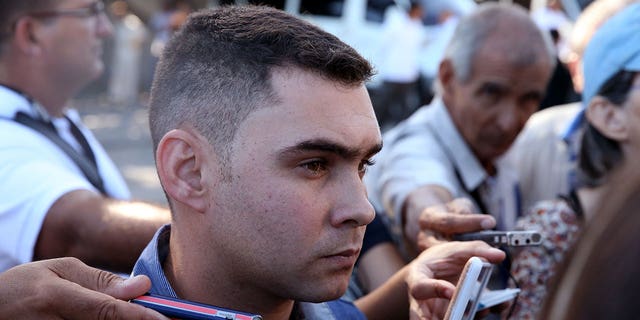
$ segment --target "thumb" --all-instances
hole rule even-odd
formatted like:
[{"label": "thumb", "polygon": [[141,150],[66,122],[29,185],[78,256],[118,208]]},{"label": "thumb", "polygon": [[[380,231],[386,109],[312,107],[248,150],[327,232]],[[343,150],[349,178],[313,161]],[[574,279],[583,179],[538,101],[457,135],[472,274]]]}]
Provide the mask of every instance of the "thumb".
[{"label": "thumb", "polygon": [[88,266],[76,259],[71,258],[69,259],[59,259],[56,264],[49,267],[52,271],[62,278],[78,284],[83,287],[88,289],[106,294],[118,299],[125,300],[129,300],[145,293],[150,289],[151,283],[148,277],[144,276],[138,276],[127,279],[125,279],[115,274]]},{"label": "thumb", "polygon": [[426,278],[413,285],[410,289],[410,294],[414,299],[419,300],[425,300],[435,298],[441,298],[450,299],[453,295],[455,289],[454,285],[447,281],[443,280],[428,278]]},{"label": "thumb", "polygon": [[146,275],[140,275],[126,279],[121,278],[112,274],[110,274],[104,278],[104,282],[96,290],[122,300],[129,300],[142,295],[149,291],[151,287],[151,281]]},{"label": "thumb", "polygon": [[114,320],[129,319],[135,320],[168,319],[160,314],[150,309],[124,301],[146,293],[150,287],[150,280],[146,277],[136,277],[126,280],[114,274],[87,266],[79,260],[74,258],[62,258],[51,262],[48,269],[59,277],[63,281],[57,285],[57,290],[53,296],[51,304],[55,306],[56,313],[65,319],[73,320],[82,319]]}]

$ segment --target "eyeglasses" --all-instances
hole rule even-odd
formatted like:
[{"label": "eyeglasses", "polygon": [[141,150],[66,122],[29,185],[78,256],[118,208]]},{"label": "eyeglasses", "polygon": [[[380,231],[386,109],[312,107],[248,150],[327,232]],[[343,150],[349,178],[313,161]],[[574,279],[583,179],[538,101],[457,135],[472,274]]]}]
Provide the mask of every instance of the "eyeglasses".
[{"label": "eyeglasses", "polygon": [[92,3],[85,7],[68,9],[57,9],[45,11],[38,11],[27,14],[29,16],[37,18],[48,18],[65,16],[85,18],[90,17],[97,16],[105,12],[104,2],[100,1],[92,2]]}]

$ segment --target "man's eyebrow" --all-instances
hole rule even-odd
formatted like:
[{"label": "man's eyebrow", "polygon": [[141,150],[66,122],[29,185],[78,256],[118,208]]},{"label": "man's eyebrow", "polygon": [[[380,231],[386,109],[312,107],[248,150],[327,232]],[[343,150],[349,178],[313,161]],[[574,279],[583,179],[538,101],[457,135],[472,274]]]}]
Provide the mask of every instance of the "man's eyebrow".
[{"label": "man's eyebrow", "polygon": [[321,151],[335,154],[342,158],[348,159],[352,159],[360,157],[368,157],[372,156],[381,150],[383,143],[379,143],[366,150],[348,147],[338,143],[324,139],[316,139],[314,140],[308,140],[300,142],[290,147],[285,148],[280,154],[283,156],[309,151]]}]

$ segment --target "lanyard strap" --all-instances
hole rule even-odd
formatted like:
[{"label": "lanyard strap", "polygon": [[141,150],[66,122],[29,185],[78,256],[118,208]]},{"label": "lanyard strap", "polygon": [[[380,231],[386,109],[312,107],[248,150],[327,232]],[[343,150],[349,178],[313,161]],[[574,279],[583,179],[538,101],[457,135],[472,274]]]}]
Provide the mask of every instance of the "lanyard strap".
[{"label": "lanyard strap", "polygon": [[460,173],[457,166],[453,156],[449,150],[432,127],[430,123],[426,123],[427,128],[442,147],[445,153],[447,158],[451,163],[454,169],[454,173],[460,185],[473,199],[477,205],[481,213],[486,214],[490,214],[480,194],[479,189],[482,184],[472,190],[468,190]]},{"label": "lanyard strap", "polygon": [[14,121],[30,128],[38,132],[46,137],[55,144],[72,159],[81,170],[90,183],[103,194],[106,194],[103,180],[99,173],[94,155],[87,141],[73,122],[67,118],[71,126],[72,133],[75,137],[77,133],[73,133],[74,127],[82,138],[76,137],[85,150],[86,155],[81,154],[68,143],[61,138],[55,128],[51,123],[35,119],[23,112],[17,112]]}]

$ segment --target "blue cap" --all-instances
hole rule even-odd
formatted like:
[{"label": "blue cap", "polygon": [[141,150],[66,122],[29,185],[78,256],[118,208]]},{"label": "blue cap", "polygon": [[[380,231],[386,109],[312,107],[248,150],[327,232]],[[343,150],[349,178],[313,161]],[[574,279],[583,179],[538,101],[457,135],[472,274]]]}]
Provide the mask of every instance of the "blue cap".
[{"label": "blue cap", "polygon": [[583,60],[584,78],[583,102],[586,106],[600,89],[603,84],[619,71],[640,71],[640,3],[635,3],[627,7],[609,19],[596,31],[586,47]]},{"label": "blue cap", "polygon": [[[589,102],[598,92],[603,84],[619,71],[640,71],[640,2],[628,6],[610,18],[596,31],[586,47],[583,58],[584,87],[582,95],[582,102],[584,106],[588,106]],[[564,136],[565,140],[582,126],[584,115],[583,109],[572,122]]]}]

